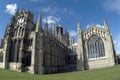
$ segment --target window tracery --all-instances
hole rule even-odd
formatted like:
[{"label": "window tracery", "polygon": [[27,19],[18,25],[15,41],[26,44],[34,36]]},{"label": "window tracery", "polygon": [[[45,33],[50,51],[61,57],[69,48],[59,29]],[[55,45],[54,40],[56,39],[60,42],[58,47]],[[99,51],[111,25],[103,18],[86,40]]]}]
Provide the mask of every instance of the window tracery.
[{"label": "window tracery", "polygon": [[105,56],[105,53],[104,44],[102,40],[99,36],[95,35],[93,35],[93,36],[89,38],[87,45],[88,49],[88,58],[92,58],[103,57]]}]

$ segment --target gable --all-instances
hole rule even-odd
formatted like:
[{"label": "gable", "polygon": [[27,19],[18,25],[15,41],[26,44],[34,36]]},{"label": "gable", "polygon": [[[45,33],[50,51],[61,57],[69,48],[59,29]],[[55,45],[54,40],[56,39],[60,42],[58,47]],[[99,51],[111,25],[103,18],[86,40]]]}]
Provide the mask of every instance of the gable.
[{"label": "gable", "polygon": [[97,26],[92,26],[88,28],[83,32],[83,38],[84,40],[88,40],[92,35],[97,35],[101,37],[101,38],[105,38],[105,32],[104,28],[96,27]]}]

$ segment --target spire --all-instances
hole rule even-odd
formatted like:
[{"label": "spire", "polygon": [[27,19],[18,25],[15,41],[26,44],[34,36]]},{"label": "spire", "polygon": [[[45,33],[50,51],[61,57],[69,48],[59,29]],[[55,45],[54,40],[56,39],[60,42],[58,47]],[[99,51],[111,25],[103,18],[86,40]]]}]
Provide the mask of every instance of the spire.
[{"label": "spire", "polygon": [[81,33],[81,29],[80,22],[79,23],[78,21],[77,26],[78,33]]},{"label": "spire", "polygon": [[109,33],[109,29],[108,24],[105,18],[104,20],[104,29],[108,31]]},{"label": "spire", "polygon": [[41,30],[42,28],[42,21],[41,23],[42,17],[41,19],[42,15],[40,13],[38,19],[36,26],[36,32],[38,32],[40,28]]},{"label": "spire", "polygon": [[108,25],[106,19],[104,19],[104,28],[107,29],[108,29]]}]

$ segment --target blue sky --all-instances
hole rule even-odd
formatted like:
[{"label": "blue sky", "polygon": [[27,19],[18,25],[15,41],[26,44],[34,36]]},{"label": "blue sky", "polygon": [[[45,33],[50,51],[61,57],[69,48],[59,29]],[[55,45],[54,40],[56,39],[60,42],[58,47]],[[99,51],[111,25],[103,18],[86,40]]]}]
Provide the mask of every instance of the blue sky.
[{"label": "blue sky", "polygon": [[79,21],[81,25],[81,29],[84,30],[85,30],[88,25],[92,24],[97,25],[101,27],[103,24],[103,19],[106,19],[108,23],[113,39],[115,46],[115,47],[117,54],[120,53],[120,21],[120,0],[1,0],[0,3],[0,39],[2,38],[6,27],[10,20],[11,15],[15,15],[14,14],[17,9],[24,10],[29,10],[33,12],[34,14],[34,19],[36,22],[39,14],[42,10],[43,20],[43,25],[46,19],[47,18],[50,25],[53,24],[62,24],[65,29],[69,31],[71,36],[76,36],[77,26],[76,26],[78,21]]}]

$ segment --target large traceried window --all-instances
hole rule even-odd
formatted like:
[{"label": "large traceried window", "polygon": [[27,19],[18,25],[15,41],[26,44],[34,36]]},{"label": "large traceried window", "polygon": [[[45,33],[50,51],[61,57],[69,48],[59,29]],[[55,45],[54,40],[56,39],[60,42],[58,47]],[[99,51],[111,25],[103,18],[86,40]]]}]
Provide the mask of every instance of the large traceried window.
[{"label": "large traceried window", "polygon": [[99,36],[95,35],[94,35],[90,37],[87,44],[88,50],[88,58],[92,58],[103,57],[105,56],[105,53],[104,44],[102,40]]}]

